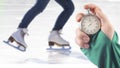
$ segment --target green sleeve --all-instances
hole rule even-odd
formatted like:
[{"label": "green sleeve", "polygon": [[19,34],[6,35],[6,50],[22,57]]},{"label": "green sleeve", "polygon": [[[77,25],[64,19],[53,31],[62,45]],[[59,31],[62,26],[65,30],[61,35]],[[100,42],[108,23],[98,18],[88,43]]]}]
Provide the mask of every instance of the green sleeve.
[{"label": "green sleeve", "polygon": [[118,43],[118,37],[116,32],[114,32],[114,35],[112,40],[111,40],[100,30],[99,32],[94,35],[90,38],[90,43],[89,41],[90,48],[86,49],[81,48],[82,52],[88,57],[88,59],[100,68],[120,68],[120,45]]}]

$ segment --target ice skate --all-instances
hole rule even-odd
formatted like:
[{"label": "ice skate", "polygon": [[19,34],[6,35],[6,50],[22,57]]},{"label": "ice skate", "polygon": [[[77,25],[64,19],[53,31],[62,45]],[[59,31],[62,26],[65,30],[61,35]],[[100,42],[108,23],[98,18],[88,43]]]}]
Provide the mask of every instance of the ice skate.
[{"label": "ice skate", "polygon": [[49,50],[70,50],[71,48],[69,44],[70,43],[65,40],[60,36],[60,32],[58,31],[52,31],[50,34],[49,38],[48,39],[49,48],[46,49]]},{"label": "ice skate", "polygon": [[[2,41],[9,45],[19,50],[24,52],[25,50],[26,52],[27,45],[24,40],[25,33],[26,35],[27,33],[27,29],[21,29],[23,28],[19,29],[15,32],[9,37],[8,41]],[[16,44],[13,44],[14,43]]]}]

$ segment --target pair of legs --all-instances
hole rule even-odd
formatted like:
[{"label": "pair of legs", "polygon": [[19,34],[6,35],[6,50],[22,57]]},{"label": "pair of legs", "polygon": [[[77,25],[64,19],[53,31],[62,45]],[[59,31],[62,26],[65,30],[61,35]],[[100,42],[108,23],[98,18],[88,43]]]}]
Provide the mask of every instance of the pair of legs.
[{"label": "pair of legs", "polygon": [[[65,24],[73,12],[74,10],[74,6],[71,0],[55,0],[61,7],[62,5],[63,10],[64,9],[60,15],[58,17],[56,21],[55,25],[52,30],[58,30],[62,29]],[[19,25],[18,28],[27,28],[28,26],[31,22],[39,13],[43,12],[43,11],[46,7],[50,0],[37,0],[36,4],[27,12]]]},{"label": "pair of legs", "polygon": [[[58,17],[54,26],[50,34],[48,41],[49,41],[49,45],[54,45],[55,43],[59,45],[69,45],[69,43],[60,36],[59,30],[61,30],[69,18],[72,14],[74,10],[74,6],[71,0],[55,0],[61,7],[62,5],[63,10],[64,9]],[[50,0],[37,0],[36,4],[26,13],[18,27],[18,30],[12,34],[8,40],[12,42],[15,41],[19,44],[25,47],[27,46],[27,45],[24,40],[24,35],[26,34],[27,30],[26,30],[29,25],[31,22],[38,14],[43,12],[43,11],[46,7]]]}]

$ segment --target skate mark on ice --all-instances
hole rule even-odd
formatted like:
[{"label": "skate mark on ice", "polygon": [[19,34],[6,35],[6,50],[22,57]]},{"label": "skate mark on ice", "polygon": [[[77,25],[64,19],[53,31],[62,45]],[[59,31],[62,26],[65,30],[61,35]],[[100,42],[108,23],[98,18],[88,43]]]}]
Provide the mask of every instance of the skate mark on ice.
[{"label": "skate mark on ice", "polygon": [[70,56],[75,58],[78,59],[88,60],[86,56],[85,56],[79,52],[71,51],[71,52]]},{"label": "skate mark on ice", "polygon": [[42,60],[38,58],[27,58],[29,59],[25,59],[24,61],[15,62],[19,64],[30,63],[34,63],[43,64],[47,64],[47,61]]}]

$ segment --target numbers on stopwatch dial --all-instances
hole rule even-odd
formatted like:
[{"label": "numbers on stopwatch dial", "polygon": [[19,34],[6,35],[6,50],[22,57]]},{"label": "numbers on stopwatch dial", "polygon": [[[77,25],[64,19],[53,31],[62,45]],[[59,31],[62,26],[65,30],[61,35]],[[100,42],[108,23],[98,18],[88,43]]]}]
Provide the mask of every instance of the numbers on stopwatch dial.
[{"label": "numbers on stopwatch dial", "polygon": [[81,23],[81,27],[82,31],[83,31],[88,34],[94,34],[99,31],[100,27],[100,22],[98,18],[94,15],[89,14],[89,15],[84,16]]}]

